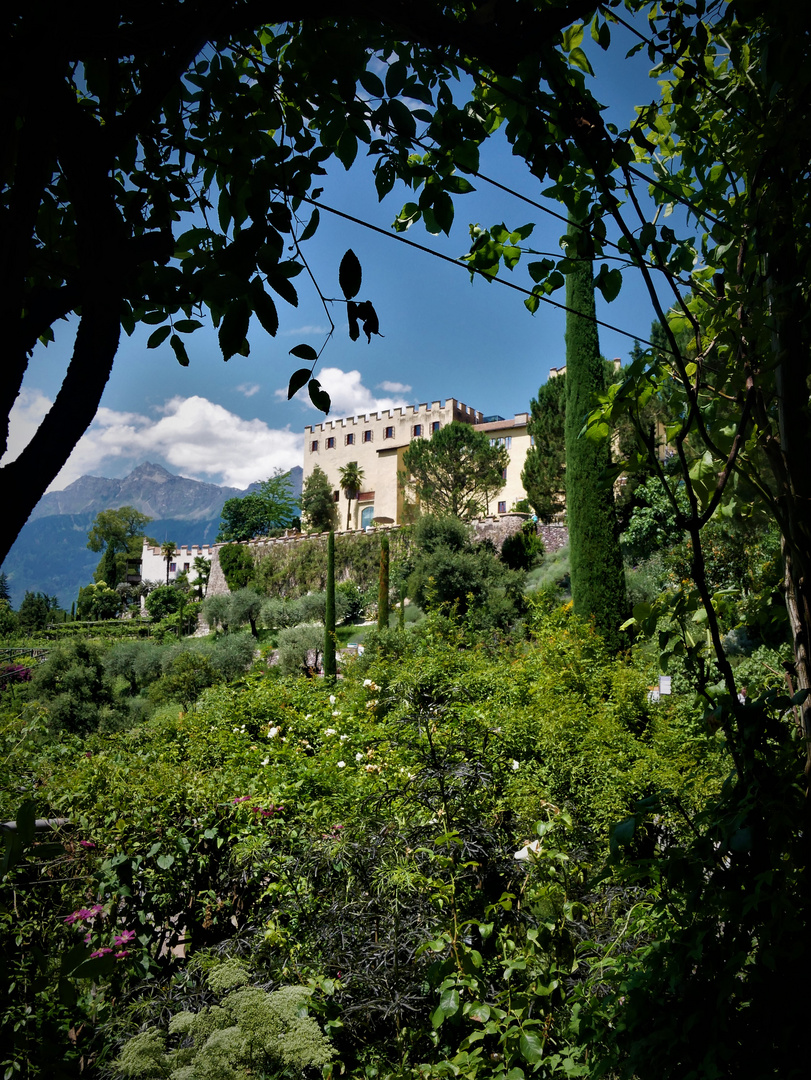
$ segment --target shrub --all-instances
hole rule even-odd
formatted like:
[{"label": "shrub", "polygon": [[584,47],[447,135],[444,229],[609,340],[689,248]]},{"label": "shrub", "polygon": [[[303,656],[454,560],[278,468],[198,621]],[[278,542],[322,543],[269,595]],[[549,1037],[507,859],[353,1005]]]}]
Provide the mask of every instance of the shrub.
[{"label": "shrub", "polygon": [[215,630],[220,627],[227,632],[231,608],[229,595],[215,595],[206,597],[201,606],[202,616],[206,623]]},{"label": "shrub", "polygon": [[164,585],[156,588],[150,592],[145,601],[145,607],[151,618],[156,622],[178,611],[185,598],[180,590],[173,585]]},{"label": "shrub", "polygon": [[172,658],[166,669],[165,674],[149,688],[149,699],[158,705],[177,700],[187,711],[203,691],[218,681],[218,673],[208,657],[195,650],[184,649]]},{"label": "shrub", "polygon": [[219,555],[220,565],[229,588],[232,592],[253,584],[255,576],[255,567],[253,558],[250,551],[246,546],[239,544],[227,544],[219,549]]},{"label": "shrub", "polygon": [[111,685],[105,673],[100,651],[86,641],[78,640],[53,647],[44,662],[39,665],[32,675],[30,697],[44,707],[52,730],[80,734],[94,730],[98,725],[102,710],[112,705]]},{"label": "shrub", "polygon": [[454,608],[459,615],[465,615],[469,609],[474,612],[479,627],[506,626],[520,613],[524,579],[521,573],[509,569],[495,556],[492,545],[472,543],[466,526],[457,519],[424,517],[418,523],[415,541],[417,553],[414,559],[414,570],[408,582],[409,595],[426,611],[445,606]]},{"label": "shrub", "polygon": [[323,625],[304,624],[282,630],[279,635],[279,668],[282,674],[313,674],[318,670],[323,653],[325,638]]},{"label": "shrub", "polygon": [[510,569],[528,571],[544,554],[544,545],[536,530],[535,524],[531,521],[523,524],[522,528],[505,539],[501,549],[501,559]]},{"label": "shrub", "polygon": [[230,681],[243,675],[253,662],[256,646],[254,638],[248,633],[232,633],[217,639],[214,643],[210,653],[210,661],[213,668],[223,680]]},{"label": "shrub", "polygon": [[112,618],[119,614],[122,608],[122,597],[103,581],[80,588],[77,606],[77,617],[81,619],[103,620]]},{"label": "shrub", "polygon": [[254,637],[258,637],[257,626],[257,621],[260,617],[262,605],[262,597],[252,587],[245,587],[239,589],[230,596],[227,621],[228,627],[232,630],[243,625],[247,622],[250,624],[251,633]]}]

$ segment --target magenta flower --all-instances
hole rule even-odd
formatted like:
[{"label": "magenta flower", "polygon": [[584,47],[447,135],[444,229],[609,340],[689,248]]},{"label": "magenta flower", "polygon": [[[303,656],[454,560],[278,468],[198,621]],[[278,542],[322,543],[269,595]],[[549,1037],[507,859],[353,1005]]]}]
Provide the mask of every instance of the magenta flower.
[{"label": "magenta flower", "polygon": [[125,945],[135,938],[135,931],[124,931],[123,933],[114,937],[114,944],[117,946]]},{"label": "magenta flower", "polygon": [[233,798],[233,803],[236,804],[242,803],[250,800],[250,796],[246,796],[238,797]]},{"label": "magenta flower", "polygon": [[112,953],[113,949],[106,947],[98,950],[92,953],[91,954],[90,958],[98,958],[108,954]]},{"label": "magenta flower", "polygon": [[90,944],[92,938],[92,934],[89,930],[84,936],[84,940],[86,944]]},{"label": "magenta flower", "polygon": [[96,849],[97,845],[94,842],[86,840],[82,840],[78,842],[83,848],[88,849]]},{"label": "magenta flower", "polygon": [[79,916],[77,913],[73,913],[66,917],[65,916],[63,921],[68,925],[72,925],[75,922],[79,920]]},{"label": "magenta flower", "polygon": [[119,959],[127,957],[130,951],[124,950],[116,953],[115,956],[116,959]]}]

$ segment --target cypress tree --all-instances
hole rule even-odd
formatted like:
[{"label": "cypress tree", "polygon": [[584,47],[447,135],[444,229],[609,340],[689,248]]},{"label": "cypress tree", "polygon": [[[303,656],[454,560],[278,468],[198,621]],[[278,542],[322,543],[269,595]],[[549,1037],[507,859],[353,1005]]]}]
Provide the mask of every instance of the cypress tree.
[{"label": "cypress tree", "polygon": [[389,591],[390,583],[389,538],[384,533],[381,537],[378,607],[378,618],[377,622],[378,630],[388,628],[389,622]]},{"label": "cypress tree", "polygon": [[335,639],[335,542],[334,531],[330,530],[328,537],[325,624],[325,637],[323,667],[325,679],[331,682],[335,681],[337,673]]},{"label": "cypress tree", "polygon": [[588,237],[570,222],[568,252],[578,261],[566,280],[566,411],[565,434],[566,456],[566,497],[574,612],[586,618],[593,617],[596,627],[612,649],[621,646],[619,627],[627,614],[624,572],[618,539],[612,487],[603,474],[610,462],[610,443],[608,439],[596,440],[579,436],[585,419],[593,404],[593,396],[605,390],[605,367],[600,353],[595,309],[593,279]]}]

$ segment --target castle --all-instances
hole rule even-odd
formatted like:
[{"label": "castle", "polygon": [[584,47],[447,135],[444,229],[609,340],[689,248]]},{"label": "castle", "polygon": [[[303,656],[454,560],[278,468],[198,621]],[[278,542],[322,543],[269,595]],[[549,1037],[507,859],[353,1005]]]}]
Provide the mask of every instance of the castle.
[{"label": "castle", "polygon": [[406,495],[397,474],[403,470],[403,455],[413,439],[430,437],[436,430],[453,421],[465,422],[505,446],[509,454],[509,464],[503,475],[503,486],[486,509],[489,514],[506,514],[517,501],[526,498],[520,476],[532,440],[528,432],[529,413],[517,413],[513,419],[484,415],[454,398],[447,398],[444,403],[437,401],[323,422],[305,427],[303,483],[318,465],[326,474],[333,488],[334,498],[339,505],[339,522],[344,525],[347,518],[346,496],[340,485],[339,469],[355,461],[364,474],[364,489],[350,503],[350,527],[357,529],[377,524],[403,524],[406,514]]}]

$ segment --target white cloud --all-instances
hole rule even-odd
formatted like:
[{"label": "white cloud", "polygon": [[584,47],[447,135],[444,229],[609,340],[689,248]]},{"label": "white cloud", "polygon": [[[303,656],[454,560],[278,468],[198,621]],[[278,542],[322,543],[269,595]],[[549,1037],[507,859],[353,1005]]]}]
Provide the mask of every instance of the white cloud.
[{"label": "white cloud", "polygon": [[395,382],[386,380],[376,385],[376,389],[381,389],[388,392],[396,394],[407,394],[412,390],[412,386],[398,382]]},{"label": "white cloud", "polygon": [[306,325],[296,328],[282,330],[280,336],[294,336],[317,335],[326,335],[329,331],[329,326],[311,325]]},{"label": "white cloud", "polygon": [[[365,414],[405,406],[410,403],[403,397],[379,397],[361,383],[361,373],[357,370],[347,371],[333,367],[326,367],[315,373],[323,389],[329,393],[331,400],[330,416],[335,417]],[[296,396],[297,400],[314,409],[310,402],[306,385]],[[287,396],[286,388],[275,390],[275,397],[284,400]]]},{"label": "white cloud", "polygon": [[246,398],[250,398],[260,391],[261,387],[259,384],[244,383],[235,387],[236,391],[243,394]]},{"label": "white cloud", "polygon": [[188,398],[174,397],[158,410],[159,418],[101,408],[92,424],[52,486],[52,490],[60,490],[85,473],[102,474],[145,460],[161,460],[183,475],[240,488],[267,477],[277,468],[286,469],[301,464],[303,435],[288,428],[272,429],[260,419],[247,420],[203,397],[193,396]]},{"label": "white cloud", "polygon": [[9,415],[9,431],[8,448],[0,464],[4,464],[16,459],[30,441],[52,404],[51,400],[38,389],[22,388]]}]

